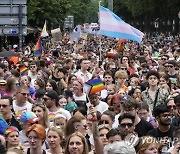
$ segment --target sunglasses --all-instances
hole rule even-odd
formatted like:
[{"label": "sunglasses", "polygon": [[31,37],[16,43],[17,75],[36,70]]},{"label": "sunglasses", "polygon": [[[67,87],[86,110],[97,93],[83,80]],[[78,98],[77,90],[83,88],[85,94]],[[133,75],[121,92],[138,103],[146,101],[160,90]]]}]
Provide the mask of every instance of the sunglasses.
[{"label": "sunglasses", "polygon": [[175,66],[171,65],[168,65],[168,68],[173,68]]},{"label": "sunglasses", "polygon": [[129,128],[133,126],[133,123],[122,123],[119,125],[123,128],[125,128],[127,126]]},{"label": "sunglasses", "polygon": [[6,84],[0,84],[0,86],[6,86]]},{"label": "sunglasses", "polygon": [[169,68],[173,68],[175,66],[171,65],[167,65],[163,67]]},{"label": "sunglasses", "polygon": [[176,106],[174,105],[170,105],[166,106],[170,109],[173,109],[171,108],[176,109]]},{"label": "sunglasses", "polygon": [[127,70],[127,68],[121,68],[121,70]]},{"label": "sunglasses", "polygon": [[6,108],[8,105],[3,104],[1,105],[0,103],[0,109],[1,107]]},{"label": "sunglasses", "polygon": [[109,121],[105,120],[100,120],[99,125],[105,124],[109,124]]},{"label": "sunglasses", "polygon": [[30,66],[30,68],[36,68],[36,66]]}]

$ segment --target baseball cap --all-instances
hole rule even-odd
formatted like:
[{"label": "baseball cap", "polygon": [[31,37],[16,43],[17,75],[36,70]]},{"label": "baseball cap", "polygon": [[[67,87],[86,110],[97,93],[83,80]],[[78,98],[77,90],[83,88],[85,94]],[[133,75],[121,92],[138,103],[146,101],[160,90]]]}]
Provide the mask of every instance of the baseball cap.
[{"label": "baseball cap", "polygon": [[23,112],[20,118],[20,121],[23,122],[28,122],[33,124],[34,123],[40,120],[35,114],[35,113],[28,111],[30,112]]},{"label": "baseball cap", "polygon": [[45,90],[38,89],[35,94],[36,99],[37,98],[40,98],[44,96],[45,92]]},{"label": "baseball cap", "polygon": [[58,100],[59,99],[58,94],[56,91],[52,90],[53,91],[46,92],[45,95],[52,99]]}]

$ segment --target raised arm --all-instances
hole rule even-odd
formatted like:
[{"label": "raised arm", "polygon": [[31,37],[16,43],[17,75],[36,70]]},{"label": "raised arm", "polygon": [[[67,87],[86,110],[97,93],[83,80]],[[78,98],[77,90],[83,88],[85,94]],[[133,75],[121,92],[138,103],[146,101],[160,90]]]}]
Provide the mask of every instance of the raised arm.
[{"label": "raised arm", "polygon": [[103,147],[104,149],[102,142],[99,137],[98,122],[96,114],[96,112],[95,108],[91,105],[89,109],[90,109],[90,114],[91,114],[93,118],[92,117],[93,127],[93,137],[94,141],[95,153],[98,154],[103,154]]}]

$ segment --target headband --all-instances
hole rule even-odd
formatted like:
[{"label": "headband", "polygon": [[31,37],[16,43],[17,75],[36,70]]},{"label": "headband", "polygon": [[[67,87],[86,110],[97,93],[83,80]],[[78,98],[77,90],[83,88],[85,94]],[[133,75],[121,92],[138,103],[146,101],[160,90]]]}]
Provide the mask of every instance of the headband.
[{"label": "headband", "polygon": [[47,79],[49,76],[45,71],[41,70],[39,70]]},{"label": "headband", "polygon": [[54,119],[59,118],[63,118],[67,120],[66,116],[65,116],[62,114],[56,114],[54,118]]},{"label": "headband", "polygon": [[9,126],[11,127],[7,128],[4,134],[6,136],[7,136],[11,133],[14,132],[18,132],[19,134],[19,130],[15,127],[13,126]]}]

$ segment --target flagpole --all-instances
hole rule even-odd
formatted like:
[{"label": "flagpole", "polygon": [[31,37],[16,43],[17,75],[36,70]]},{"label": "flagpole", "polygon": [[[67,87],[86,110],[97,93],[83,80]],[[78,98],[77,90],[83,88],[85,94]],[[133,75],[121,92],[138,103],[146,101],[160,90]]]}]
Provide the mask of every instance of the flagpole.
[{"label": "flagpole", "polygon": [[[101,47],[102,43],[101,39],[100,37],[99,48],[99,68],[102,64],[102,45]],[[99,0],[99,10],[100,10],[100,6],[101,0]],[[99,14],[99,19],[100,20],[100,15]],[[99,26],[100,24],[100,22],[101,21],[99,21]],[[100,13],[100,11],[98,12]]]}]

